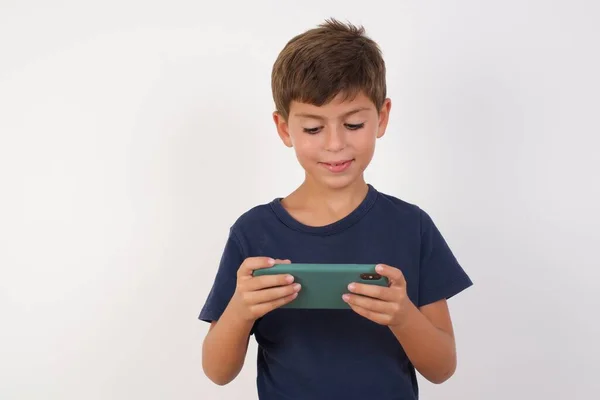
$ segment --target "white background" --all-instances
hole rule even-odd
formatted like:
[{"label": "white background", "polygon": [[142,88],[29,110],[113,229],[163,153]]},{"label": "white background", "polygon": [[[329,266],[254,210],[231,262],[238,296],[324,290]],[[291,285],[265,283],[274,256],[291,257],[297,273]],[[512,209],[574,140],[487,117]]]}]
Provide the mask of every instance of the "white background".
[{"label": "white background", "polygon": [[598,1],[365,1],[229,2],[119,0],[98,2],[1,0],[0,15],[0,399],[255,399],[256,348],[253,340],[244,370],[234,382],[222,388],[212,384],[201,371],[201,344],[208,326],[196,319],[210,287],[230,224],[247,208],[290,193],[304,176],[292,152],[280,144],[271,120],[270,72],[273,61],[288,39],[331,16],[363,25],[384,51],[393,106],[388,134],[380,141],[367,178],[377,189],[417,204],[430,213],[476,285],[450,301],[457,337],[459,368],[453,379],[437,387],[421,379],[423,399],[596,399],[599,392],[599,221],[598,149],[600,96],[600,7]]}]

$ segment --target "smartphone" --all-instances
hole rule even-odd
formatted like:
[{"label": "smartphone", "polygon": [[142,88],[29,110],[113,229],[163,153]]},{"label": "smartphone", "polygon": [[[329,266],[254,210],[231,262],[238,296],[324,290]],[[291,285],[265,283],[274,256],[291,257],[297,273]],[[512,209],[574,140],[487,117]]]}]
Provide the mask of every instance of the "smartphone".
[{"label": "smartphone", "polygon": [[348,286],[351,282],[384,286],[388,286],[388,279],[376,273],[375,268],[377,264],[292,264],[277,264],[271,267],[253,271],[253,276],[288,274],[294,276],[294,282],[303,285],[297,298],[281,308],[315,309],[350,309],[349,305],[342,300],[342,294],[349,293]]}]

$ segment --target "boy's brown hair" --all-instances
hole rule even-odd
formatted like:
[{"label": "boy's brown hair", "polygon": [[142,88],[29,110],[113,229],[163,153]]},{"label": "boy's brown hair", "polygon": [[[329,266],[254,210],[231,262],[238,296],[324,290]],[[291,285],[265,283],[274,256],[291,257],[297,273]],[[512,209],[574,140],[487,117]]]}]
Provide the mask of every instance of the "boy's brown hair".
[{"label": "boy's brown hair", "polygon": [[296,36],[289,41],[280,53],[274,64],[271,78],[272,92],[277,112],[287,121],[289,116],[289,108],[292,101],[308,103],[318,106],[326,104],[339,94],[343,94],[345,99],[351,99],[361,91],[372,100],[378,110],[382,108],[386,95],[386,70],[381,51],[377,43],[365,35],[364,27],[350,24],[345,24],[334,19],[330,19],[316,27]]}]

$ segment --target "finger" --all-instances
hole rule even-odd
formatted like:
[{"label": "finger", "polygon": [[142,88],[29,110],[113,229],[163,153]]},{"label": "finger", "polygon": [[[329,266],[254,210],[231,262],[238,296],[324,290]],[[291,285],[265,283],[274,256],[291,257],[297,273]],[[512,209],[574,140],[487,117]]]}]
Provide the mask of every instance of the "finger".
[{"label": "finger", "polygon": [[288,285],[294,281],[294,276],[287,274],[279,274],[275,275],[266,275],[253,277],[253,278],[246,281],[244,285],[244,291],[256,291],[272,287]]},{"label": "finger", "polygon": [[268,257],[249,257],[244,260],[237,273],[241,276],[251,276],[253,271],[259,269],[268,268],[274,265],[276,260],[272,258]]},{"label": "finger", "polygon": [[386,301],[392,301],[395,297],[394,289],[386,286],[380,286],[372,284],[352,283],[348,285],[348,290],[352,293],[356,294]]},{"label": "finger", "polygon": [[393,311],[393,303],[391,303],[377,299],[351,294],[345,294],[342,296],[344,301],[351,305],[357,306],[365,309],[379,313],[386,314],[391,314]]},{"label": "finger", "polygon": [[372,321],[382,325],[388,325],[391,320],[389,316],[385,314],[380,313],[363,308],[359,306],[350,304],[351,309],[358,314]]},{"label": "finger", "polygon": [[400,269],[384,264],[380,264],[376,266],[376,272],[381,275],[388,278],[392,285],[399,285],[404,286],[406,283],[404,275]]},{"label": "finger", "polygon": [[297,297],[298,293],[296,292],[292,294],[269,302],[258,304],[253,307],[255,309],[256,313],[260,315],[264,315],[269,312],[293,301]]},{"label": "finger", "polygon": [[257,304],[270,302],[293,294],[298,292],[301,288],[300,284],[296,283],[296,284],[289,285],[255,291],[246,293],[246,299],[249,304]]}]

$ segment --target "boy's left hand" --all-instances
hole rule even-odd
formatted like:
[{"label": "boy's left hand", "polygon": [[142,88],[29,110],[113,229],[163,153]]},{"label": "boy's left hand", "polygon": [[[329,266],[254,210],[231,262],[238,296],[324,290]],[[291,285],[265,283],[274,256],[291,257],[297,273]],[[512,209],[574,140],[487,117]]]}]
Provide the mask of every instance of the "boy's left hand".
[{"label": "boy's left hand", "polygon": [[343,298],[356,313],[376,323],[392,327],[400,326],[404,323],[407,312],[411,303],[406,292],[406,282],[403,273],[398,269],[387,265],[379,264],[376,269],[377,273],[388,278],[390,285],[389,287],[357,283],[351,283],[348,288],[352,294],[344,294]]}]

